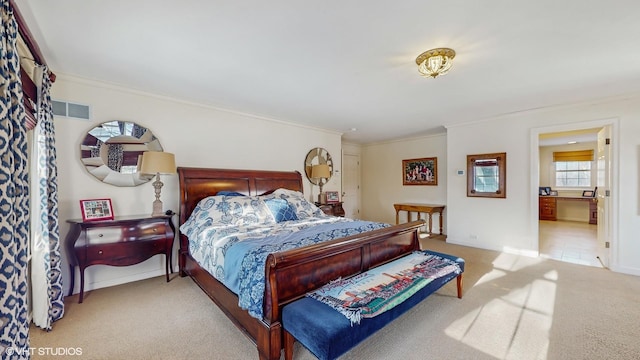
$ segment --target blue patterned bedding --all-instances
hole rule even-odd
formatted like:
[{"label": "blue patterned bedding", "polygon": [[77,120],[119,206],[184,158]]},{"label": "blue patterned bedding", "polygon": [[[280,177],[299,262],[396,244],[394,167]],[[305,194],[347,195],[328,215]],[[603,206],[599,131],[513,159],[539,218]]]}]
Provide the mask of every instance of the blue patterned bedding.
[{"label": "blue patterned bedding", "polygon": [[276,223],[242,225],[210,224],[198,228],[198,232],[189,235],[189,252],[200,265],[231,290],[239,296],[239,306],[254,317],[261,319],[263,315],[263,298],[265,286],[265,262],[268,254],[291,249],[386,227],[388,224],[363,221],[344,218],[320,216]]}]

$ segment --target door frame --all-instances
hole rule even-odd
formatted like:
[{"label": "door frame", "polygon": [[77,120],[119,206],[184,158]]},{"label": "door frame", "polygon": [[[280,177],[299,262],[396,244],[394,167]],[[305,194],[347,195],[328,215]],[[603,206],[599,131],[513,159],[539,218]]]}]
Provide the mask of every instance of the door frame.
[{"label": "door frame", "polygon": [[600,128],[606,126],[611,126],[611,152],[613,159],[610,163],[611,179],[611,191],[610,202],[611,220],[608,234],[610,239],[609,257],[610,261],[609,266],[610,269],[616,271],[618,264],[618,217],[619,160],[619,138],[618,134],[619,128],[619,118],[610,118],[606,119],[568,123],[557,125],[538,127],[531,129],[530,172],[531,176],[530,181],[531,187],[530,192],[531,231],[533,235],[531,239],[531,248],[536,250],[539,254],[538,200],[538,192],[540,172],[539,141],[540,134],[577,130],[595,128]]},{"label": "door frame", "polygon": [[[344,183],[348,173],[345,169],[346,165],[345,156],[351,156],[356,157],[358,164],[361,162],[361,154],[355,152],[349,151],[343,151],[342,156],[342,163],[343,167],[342,172],[342,182],[341,187],[343,194],[345,190]],[[357,190],[355,196],[354,196],[356,204],[355,204],[358,211],[358,218],[360,218],[360,214],[359,210],[361,206],[361,175],[360,171],[361,171],[359,164],[357,170],[357,176],[356,180]],[[341,194],[340,198],[343,199],[343,195]]]}]

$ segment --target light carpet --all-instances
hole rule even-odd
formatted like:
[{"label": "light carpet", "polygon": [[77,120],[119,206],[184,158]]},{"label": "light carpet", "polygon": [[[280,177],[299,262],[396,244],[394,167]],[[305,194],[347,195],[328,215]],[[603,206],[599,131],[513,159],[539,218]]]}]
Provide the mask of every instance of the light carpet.
[{"label": "light carpet", "polygon": [[[441,240],[424,239],[422,247],[463,257],[466,261],[463,299],[456,299],[455,280],[344,355],[341,359],[596,359],[639,359],[640,348],[640,277],[614,273],[604,269],[571,264],[543,258],[532,258],[447,244]],[[77,304],[77,295],[66,298],[65,316],[48,333],[32,326],[30,337],[35,359],[258,359],[257,351],[253,345],[197,286],[190,278],[180,278],[175,273],[167,284],[164,276],[88,292],[83,304]],[[60,347],[81,348],[82,356],[42,356],[37,352]],[[294,358],[302,360],[315,359],[313,355],[296,343]]]}]

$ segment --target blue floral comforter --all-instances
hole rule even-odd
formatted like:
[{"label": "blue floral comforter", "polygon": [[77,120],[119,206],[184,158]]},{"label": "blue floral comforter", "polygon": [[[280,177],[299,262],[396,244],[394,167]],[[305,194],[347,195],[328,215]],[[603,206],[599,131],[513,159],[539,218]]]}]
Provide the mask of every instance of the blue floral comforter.
[{"label": "blue floral comforter", "polygon": [[189,238],[190,253],[198,263],[239,297],[239,306],[255,318],[263,319],[263,298],[265,286],[265,262],[268,254],[304,246],[387,227],[387,224],[336,217],[317,217],[265,225],[237,226],[213,225],[202,231],[194,238]]}]

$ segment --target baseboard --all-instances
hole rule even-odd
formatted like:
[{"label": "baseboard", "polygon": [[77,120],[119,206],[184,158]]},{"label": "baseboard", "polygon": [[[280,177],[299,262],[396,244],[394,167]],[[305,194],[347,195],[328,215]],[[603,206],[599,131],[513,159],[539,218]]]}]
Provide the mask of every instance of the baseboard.
[{"label": "baseboard", "polygon": [[[126,276],[94,282],[86,283],[84,288],[85,293],[88,291],[119,285],[127,283],[146,279],[159,276],[164,276],[166,272],[162,269],[158,269],[152,271],[137,273]],[[77,281],[73,294],[79,294],[79,281]]]}]

